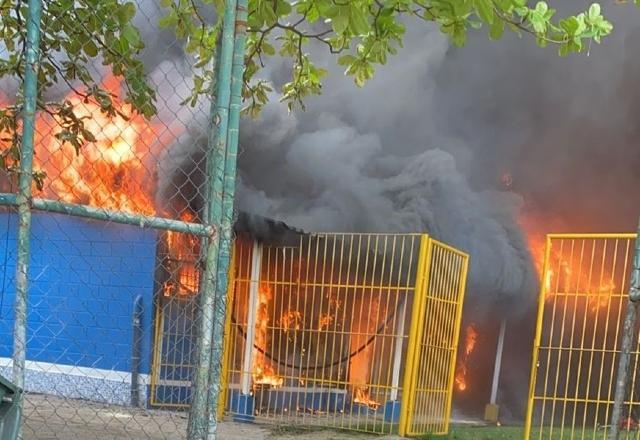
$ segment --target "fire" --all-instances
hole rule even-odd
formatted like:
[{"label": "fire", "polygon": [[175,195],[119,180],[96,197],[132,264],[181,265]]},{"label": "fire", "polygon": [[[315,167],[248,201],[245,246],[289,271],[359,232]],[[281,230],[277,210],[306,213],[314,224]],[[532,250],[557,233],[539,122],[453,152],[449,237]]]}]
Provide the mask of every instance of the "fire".
[{"label": "fire", "polygon": [[[563,293],[580,292],[587,295],[588,309],[595,314],[600,310],[606,308],[610,302],[611,296],[615,291],[616,287],[612,280],[612,275],[605,269],[596,268],[599,273],[595,275],[594,270],[581,266],[579,251],[566,249],[562,250],[553,248],[549,256],[548,266],[545,273],[543,266],[546,252],[546,245],[542,234],[538,233],[532,220],[528,218],[521,218],[521,224],[527,235],[529,249],[538,274],[546,301],[552,301],[556,294]],[[583,266],[589,262],[583,261]]]},{"label": "fire", "polygon": [[467,389],[467,385],[468,359],[475,349],[477,341],[478,334],[474,324],[471,324],[465,328],[465,345],[464,352],[461,358],[458,362],[457,369],[455,376],[455,382],[456,386],[459,391],[464,391]]},{"label": "fire", "polygon": [[328,328],[332,323],[334,319],[333,316],[327,313],[328,314],[322,314],[319,319],[318,330],[321,331],[324,329]]},{"label": "fire", "polygon": [[267,350],[268,344],[267,332],[269,323],[268,304],[273,298],[271,287],[268,283],[264,282],[260,284],[258,291],[258,303],[256,321],[255,346],[259,349],[254,351],[252,373],[254,384],[266,384],[275,387],[279,387],[283,385],[284,379],[278,376],[266,359],[264,352]]},{"label": "fire", "polygon": [[[117,77],[108,75],[101,86],[111,94],[117,114],[112,115],[103,113],[98,103],[85,99],[73,92],[66,97],[76,117],[83,121],[84,127],[94,138],[77,148],[58,139],[65,133],[59,123],[46,113],[38,113],[36,117],[36,129],[34,169],[45,173],[43,193],[44,197],[117,211],[147,215],[162,215],[166,213],[155,205],[155,165],[160,150],[173,140],[161,124],[149,121],[132,110],[131,106],[118,100],[121,83]],[[199,270],[195,262],[198,254],[198,239],[194,236],[169,231],[165,235],[165,243],[168,250],[168,267],[170,278],[163,286],[164,296],[197,294],[199,284]],[[179,219],[186,221],[194,221],[196,215],[185,209]],[[2,145],[0,140],[0,148],[5,149],[8,145]]]},{"label": "fire", "polygon": [[380,403],[370,397],[367,388],[363,387],[356,387],[354,391],[355,395],[353,402],[358,404],[365,405],[375,410],[379,409]]},{"label": "fire", "polygon": [[470,354],[474,351],[477,340],[478,334],[473,324],[466,328],[465,350],[465,354],[468,356]]},{"label": "fire", "polygon": [[285,312],[280,319],[280,326],[285,330],[301,330],[303,320],[301,312],[290,310]]},{"label": "fire", "polygon": [[[62,134],[62,128],[48,115],[38,114],[36,122],[35,169],[46,172],[44,196],[71,203],[79,203],[107,209],[150,215],[157,214],[154,199],[154,170],[145,165],[145,159],[150,158],[160,127],[133,112],[131,106],[114,99],[114,105],[122,115],[105,115],[98,104],[92,101],[85,101],[73,93],[67,97],[77,117],[83,120],[85,129],[94,135],[96,141],[88,142],[78,150],[69,143],[64,143],[55,136]],[[102,83],[105,89],[117,96],[120,86],[117,78],[110,76]]]},{"label": "fire", "polygon": [[[199,242],[198,238],[192,235],[170,231],[166,231],[165,240],[169,256],[168,268],[170,272],[169,280],[164,283],[163,290],[164,296],[171,296],[175,294],[182,296],[192,295],[197,293],[199,289],[200,276],[200,272],[196,262],[197,256],[199,252]],[[188,211],[184,211],[179,218],[184,221],[194,221],[194,215]]]}]

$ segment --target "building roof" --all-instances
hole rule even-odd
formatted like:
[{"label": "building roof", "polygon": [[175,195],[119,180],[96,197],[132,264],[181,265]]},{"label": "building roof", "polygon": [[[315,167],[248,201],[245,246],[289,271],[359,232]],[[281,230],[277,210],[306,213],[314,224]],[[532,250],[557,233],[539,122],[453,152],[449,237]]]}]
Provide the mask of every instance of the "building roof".
[{"label": "building roof", "polygon": [[242,211],[237,213],[234,229],[237,234],[241,234],[268,244],[279,245],[294,245],[299,243],[300,237],[307,232],[291,226],[281,221]]}]

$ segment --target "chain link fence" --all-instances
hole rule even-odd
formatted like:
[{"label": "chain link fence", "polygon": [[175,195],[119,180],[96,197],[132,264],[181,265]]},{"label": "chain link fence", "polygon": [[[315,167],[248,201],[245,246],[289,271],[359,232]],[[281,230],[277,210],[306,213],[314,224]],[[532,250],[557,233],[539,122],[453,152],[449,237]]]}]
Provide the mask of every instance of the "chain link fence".
[{"label": "chain link fence", "polygon": [[[93,11],[90,2],[14,2],[17,13],[2,20],[27,18],[25,78],[3,79],[0,107],[24,114],[24,123],[0,127],[4,172],[1,179],[0,258],[4,259],[0,305],[0,374],[24,388],[22,438],[98,439],[113,438],[186,438],[189,415],[187,407],[165,409],[157,393],[150,393],[155,380],[168,374],[152,368],[158,355],[171,360],[173,370],[170,381],[189,383],[183,401],[190,403],[196,366],[206,373],[217,370],[209,361],[215,316],[212,299],[218,255],[209,250],[221,235],[211,210],[214,165],[213,149],[212,103],[207,94],[192,100],[197,59],[184,53],[185,41],[158,26],[168,12],[156,1],[139,0],[131,4],[99,2]],[[117,57],[131,47],[144,45],[137,66]],[[134,14],[131,27],[109,34],[123,14]],[[155,112],[149,112],[137,101],[144,92],[154,98]],[[51,41],[57,26],[63,26],[69,41]],[[235,7],[229,21],[225,16],[226,35],[233,39]],[[136,83],[134,75],[145,71],[149,90]],[[204,381],[199,394],[206,407],[210,387]],[[191,423],[200,434],[207,423],[206,417]],[[48,82],[46,69],[54,69],[59,82]],[[188,325],[194,331],[190,338],[176,336]],[[10,59],[13,49],[0,46],[0,53]],[[209,337],[208,349],[198,350],[203,337]],[[200,294],[206,273],[208,298]],[[222,150],[222,167],[236,165],[227,162]],[[93,36],[91,40],[80,40],[85,31]],[[70,72],[80,64],[85,71]]]}]

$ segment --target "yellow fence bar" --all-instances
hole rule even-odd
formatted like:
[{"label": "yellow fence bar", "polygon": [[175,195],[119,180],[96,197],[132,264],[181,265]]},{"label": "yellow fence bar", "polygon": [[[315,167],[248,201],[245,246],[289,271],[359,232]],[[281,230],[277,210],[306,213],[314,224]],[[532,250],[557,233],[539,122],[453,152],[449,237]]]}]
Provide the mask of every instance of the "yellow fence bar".
[{"label": "yellow fence bar", "polygon": [[[220,422],[222,420],[227,402],[228,394],[229,368],[231,348],[231,313],[227,313],[225,318],[223,348],[223,353],[221,373],[221,395],[218,401],[217,416]],[[232,308],[234,298],[236,270],[236,247],[235,242],[232,246],[228,277],[227,306]]]},{"label": "yellow fence bar", "polygon": [[[538,310],[537,314],[535,335],[534,337],[529,390],[527,407],[525,419],[525,425],[524,438],[529,440],[530,434],[533,409],[533,401],[535,393],[537,364],[538,364],[538,354],[541,341],[542,327],[545,298],[545,282],[541,282],[540,290],[538,298]],[[551,237],[548,235],[546,239],[544,260],[543,265],[543,281],[549,269],[549,258],[551,250]]]},{"label": "yellow fence bar", "polygon": [[403,386],[405,393],[403,397],[404,402],[401,406],[401,410],[399,424],[399,435],[404,436],[407,434],[411,415],[413,411],[413,394],[405,391],[414,388],[417,377],[417,371],[415,364],[419,350],[419,341],[421,334],[423,320],[421,318],[423,314],[423,309],[426,303],[425,299],[427,287],[427,277],[429,272],[431,243],[427,235],[423,235],[420,240],[420,250],[418,262],[418,270],[416,280],[416,289],[414,299],[409,336],[408,346]]},{"label": "yellow fence bar", "polygon": [[[553,234],[548,236],[538,304],[538,311],[532,358],[532,364],[524,435],[524,439],[606,439],[609,432],[617,361],[619,357],[623,316],[628,303],[627,296],[635,234]],[[640,432],[636,429],[640,421],[640,398],[637,379],[640,362],[640,346],[636,345],[631,357],[630,384],[625,397],[624,416],[627,422],[622,431],[622,438],[640,438]]]},{"label": "yellow fence bar", "polygon": [[453,391],[457,361],[458,345],[462,320],[462,316],[468,271],[469,259],[467,254],[463,255],[462,271],[460,274],[460,280],[458,293],[456,315],[454,327],[454,335],[452,339],[453,344],[453,350],[449,365],[449,379],[447,388],[449,391],[447,395],[445,425],[446,429],[445,433],[448,433],[450,424],[451,413],[452,411]]},{"label": "yellow fence bar", "polygon": [[[268,423],[314,425],[374,433],[412,435],[447,432],[449,423],[456,353],[467,269],[467,255],[424,234],[358,234],[325,233],[301,236],[298,245],[270,245],[239,236],[234,243],[230,272],[222,372],[223,394],[216,409],[219,418],[226,414],[243,421],[259,420]],[[198,296],[181,295],[176,289],[165,291],[159,301],[156,316],[156,341],[152,372],[151,401],[155,406],[181,408],[189,405],[192,370],[190,344],[193,338],[192,307]],[[191,260],[185,267],[196,267]]]},{"label": "yellow fence bar", "polygon": [[416,352],[412,376],[412,382],[407,390],[410,395],[409,399],[407,424],[404,434],[409,435],[422,435],[429,434],[440,435],[448,433],[452,399],[453,380],[455,373],[456,360],[468,261],[468,255],[438,241],[430,239],[426,275],[424,285],[424,306],[420,309],[419,335],[416,345]]}]

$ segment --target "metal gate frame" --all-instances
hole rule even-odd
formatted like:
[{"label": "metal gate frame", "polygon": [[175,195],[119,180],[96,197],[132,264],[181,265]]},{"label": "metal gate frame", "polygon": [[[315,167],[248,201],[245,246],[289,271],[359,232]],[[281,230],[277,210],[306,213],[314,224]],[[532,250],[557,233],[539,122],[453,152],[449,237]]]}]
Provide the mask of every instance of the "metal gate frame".
[{"label": "metal gate frame", "polygon": [[[430,434],[443,435],[448,433],[451,411],[457,352],[468,268],[468,255],[450,246],[425,236],[421,244],[425,249],[421,249],[420,255],[424,258],[419,263],[416,297],[419,307],[413,307],[412,326],[410,332],[403,389],[408,390],[406,404],[402,405],[399,432],[400,436],[413,436]],[[451,313],[447,314],[447,309],[453,309],[453,320],[446,322]],[[435,315],[441,315],[444,310],[444,319],[433,319]]]},{"label": "metal gate frame", "polygon": [[[524,436],[525,440],[532,438],[532,429],[537,429],[536,439],[551,438],[557,434],[562,438],[606,438],[610,410],[613,404],[613,387],[616,371],[616,356],[620,353],[621,328],[628,296],[627,287],[632,260],[633,242],[637,234],[549,234],[546,238],[544,262],[538,299],[538,307],[533,348]],[[583,254],[579,254],[579,271],[577,275],[573,274],[574,251],[584,253],[585,243],[592,243],[587,253],[588,275],[587,288],[580,288],[583,265]],[[635,366],[631,372],[632,383],[638,384],[640,346],[636,342],[631,354],[635,359]],[[572,356],[578,359],[575,384],[570,382],[571,372],[560,374],[561,368],[572,368]],[[640,396],[632,394],[625,399],[625,407],[630,409],[640,403]],[[571,256],[568,263],[563,263],[563,247],[566,241],[571,244]],[[599,325],[600,302],[606,294],[607,318],[601,318]],[[598,384],[595,397],[590,390],[590,378],[591,374],[597,375]],[[603,273],[610,273],[609,290],[602,292]],[[533,426],[536,405],[542,405],[540,423]],[[567,272],[565,286],[560,288],[561,275],[555,275],[556,282],[551,280],[554,273]],[[567,407],[573,407],[571,424],[567,425],[565,415]],[[586,423],[589,405],[595,405],[595,415]],[[598,292],[594,291],[592,281],[594,272],[599,277]],[[542,382],[537,381],[541,371],[541,362],[546,365],[546,373]],[[584,406],[576,426],[576,409],[579,404]],[[545,409],[547,405],[551,406],[549,423],[546,423]],[[580,382],[580,376],[586,367],[587,383]],[[555,378],[548,378],[551,365],[555,365]],[[542,346],[543,329],[550,333],[544,337],[550,340]],[[556,405],[563,408],[560,414],[560,423],[557,422]],[[605,423],[602,427],[599,423],[599,415],[603,411]],[[576,331],[576,318],[581,306],[585,310],[579,317]],[[607,252],[613,252],[612,259],[605,264]],[[614,242],[614,250],[607,251],[608,242]],[[545,307],[551,307],[551,317],[545,315]],[[611,322],[610,312],[617,314],[616,322]],[[575,242],[581,243],[581,250],[575,250]],[[558,260],[558,267],[551,268],[552,261]],[[553,303],[548,305],[548,295],[553,295]],[[571,306],[573,315],[567,318],[567,311]],[[595,318],[587,319],[587,313],[595,313]],[[561,309],[563,300],[565,310],[556,312],[556,308]],[[613,311],[611,304],[615,298],[617,302]],[[567,367],[561,367],[561,362],[568,362]],[[602,250],[597,250],[596,244],[602,245]],[[603,389],[603,383],[608,383],[607,390]],[[609,366],[604,377],[605,364]],[[625,255],[622,261],[616,256]],[[621,279],[615,278],[618,271]],[[556,328],[556,319],[561,322]],[[610,340],[613,331],[613,345]],[[575,280],[576,288],[571,287]],[[546,352],[546,359],[541,353]],[[595,260],[594,255],[602,261]]]},{"label": "metal gate frame", "polygon": [[[336,427],[371,432],[398,433],[403,436],[448,433],[452,402],[453,386],[469,256],[461,251],[431,238],[425,234],[407,234],[419,238],[419,248],[413,292],[413,306],[409,331],[401,330],[406,352],[403,360],[404,374],[396,387],[377,384],[378,388],[389,388],[392,394],[403,396],[399,411],[399,420],[381,431],[366,424],[353,427],[342,423]],[[222,417],[226,409],[233,413],[228,403],[230,386],[232,338],[231,317],[233,307],[229,306],[225,329],[225,350],[223,368],[224,393],[218,411],[218,416]],[[284,416],[275,416],[281,424]],[[240,282],[249,283],[254,281],[236,279]],[[334,234],[339,236],[360,234]],[[235,293],[230,290],[230,300]],[[331,284],[340,287],[340,282]],[[248,271],[244,268],[245,278]]]}]

